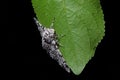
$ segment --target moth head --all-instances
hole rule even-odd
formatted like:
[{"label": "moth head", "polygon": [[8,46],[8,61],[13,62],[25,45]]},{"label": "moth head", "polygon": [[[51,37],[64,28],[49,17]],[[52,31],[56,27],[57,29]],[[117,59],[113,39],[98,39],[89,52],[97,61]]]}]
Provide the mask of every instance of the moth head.
[{"label": "moth head", "polygon": [[49,33],[54,34],[55,32],[55,30],[51,28],[48,29]]},{"label": "moth head", "polygon": [[54,40],[55,40],[56,35],[55,34],[55,30],[51,28],[44,28],[44,30],[42,34],[42,38],[46,41],[44,42],[50,43]]},{"label": "moth head", "polygon": [[55,31],[55,30],[51,28],[47,28],[46,31],[47,34],[52,37],[53,35],[54,37]]}]

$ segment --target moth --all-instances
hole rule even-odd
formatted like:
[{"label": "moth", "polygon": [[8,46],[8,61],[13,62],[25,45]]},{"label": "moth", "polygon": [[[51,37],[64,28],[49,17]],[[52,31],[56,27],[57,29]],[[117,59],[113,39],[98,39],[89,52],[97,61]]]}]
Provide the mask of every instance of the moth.
[{"label": "moth", "polygon": [[59,48],[58,38],[56,33],[54,29],[51,27],[53,27],[53,23],[52,23],[50,28],[47,28],[41,25],[43,24],[39,23],[39,22],[35,17],[33,18],[35,23],[37,26],[39,31],[42,38],[42,45],[43,49],[45,49],[51,58],[57,61],[59,65],[65,69],[68,73],[70,73],[70,69],[67,64],[60,51]]}]

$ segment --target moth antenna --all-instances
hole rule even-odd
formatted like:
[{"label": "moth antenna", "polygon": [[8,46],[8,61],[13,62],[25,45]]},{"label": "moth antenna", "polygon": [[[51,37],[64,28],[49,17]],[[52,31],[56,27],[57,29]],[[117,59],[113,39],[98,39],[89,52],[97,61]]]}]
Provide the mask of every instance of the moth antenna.
[{"label": "moth antenna", "polygon": [[50,28],[53,28],[54,27],[55,17],[54,17],[50,26]]},{"label": "moth antenna", "polygon": [[39,31],[42,32],[44,31],[44,28],[40,22],[39,24],[39,21],[34,17],[33,19],[37,26]]}]

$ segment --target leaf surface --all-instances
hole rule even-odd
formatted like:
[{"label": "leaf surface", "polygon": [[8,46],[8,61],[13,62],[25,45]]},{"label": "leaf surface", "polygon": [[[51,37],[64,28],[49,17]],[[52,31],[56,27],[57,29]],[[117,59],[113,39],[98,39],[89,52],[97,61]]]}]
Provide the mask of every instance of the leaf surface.
[{"label": "leaf surface", "polygon": [[60,38],[60,39],[59,43],[63,46],[59,48],[68,65],[76,75],[80,74],[90,59],[94,56],[95,50],[98,44],[102,39],[104,35],[104,18],[99,0],[32,0],[32,4],[35,11],[37,17],[40,23],[47,27],[49,27],[51,24],[53,20],[54,17],[55,19],[54,28],[57,34],[60,35],[64,35],[64,37]]}]

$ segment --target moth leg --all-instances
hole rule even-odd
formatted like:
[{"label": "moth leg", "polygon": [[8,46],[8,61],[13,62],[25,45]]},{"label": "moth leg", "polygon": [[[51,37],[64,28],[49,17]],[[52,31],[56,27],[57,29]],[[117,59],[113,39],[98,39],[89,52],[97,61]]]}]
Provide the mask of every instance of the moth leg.
[{"label": "moth leg", "polygon": [[59,43],[58,45],[59,47],[63,47],[65,46]]},{"label": "moth leg", "polygon": [[62,35],[58,35],[58,38],[59,40],[67,35],[64,34],[60,34]]},{"label": "moth leg", "polygon": [[60,43],[59,43],[61,38],[62,38],[66,35],[63,34],[61,35],[57,35],[57,37],[55,38],[57,38],[56,42],[57,42],[58,47],[65,47]]}]

